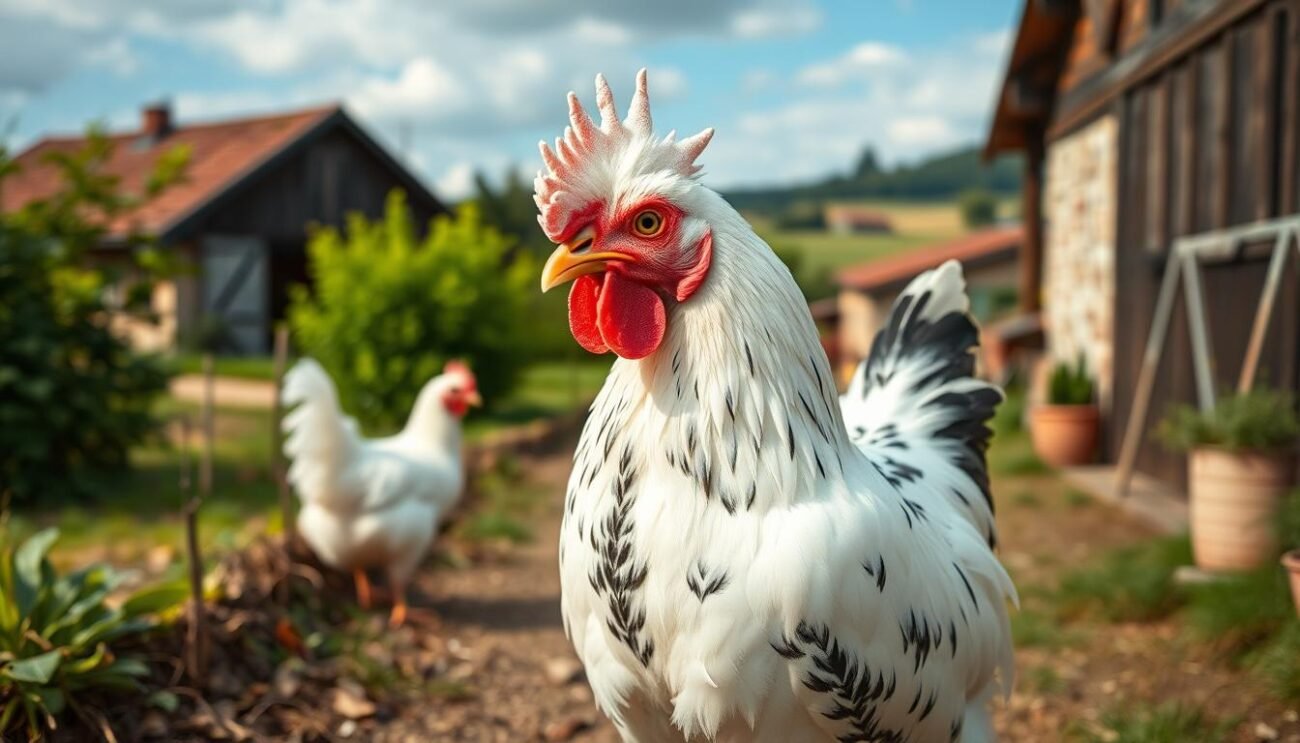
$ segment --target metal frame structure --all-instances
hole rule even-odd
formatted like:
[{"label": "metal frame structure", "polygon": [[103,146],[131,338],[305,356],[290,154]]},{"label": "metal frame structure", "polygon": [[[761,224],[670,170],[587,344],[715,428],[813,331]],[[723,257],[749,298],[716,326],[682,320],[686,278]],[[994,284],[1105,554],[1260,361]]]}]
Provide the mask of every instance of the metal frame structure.
[{"label": "metal frame structure", "polygon": [[1238,384],[1238,391],[1247,393],[1252,387],[1291,246],[1300,257],[1300,215],[1280,219],[1257,222],[1249,225],[1179,238],[1171,245],[1137,384],[1133,406],[1126,427],[1117,469],[1117,490],[1122,496],[1128,493],[1140,447],[1145,434],[1152,390],[1172,318],[1180,277],[1184,282],[1198,403],[1202,411],[1212,411],[1216,404],[1212,343],[1207,323],[1201,263],[1207,261],[1225,261],[1240,257],[1250,245],[1273,239],[1272,255],[1259,305],[1256,312]]}]

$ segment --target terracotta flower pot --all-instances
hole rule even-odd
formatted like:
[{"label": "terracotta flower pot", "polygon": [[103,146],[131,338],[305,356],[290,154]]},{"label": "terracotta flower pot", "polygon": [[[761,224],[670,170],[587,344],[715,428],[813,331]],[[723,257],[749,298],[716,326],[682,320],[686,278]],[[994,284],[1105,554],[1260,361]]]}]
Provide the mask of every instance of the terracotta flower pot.
[{"label": "terracotta flower pot", "polygon": [[1300,616],[1300,549],[1294,549],[1282,555],[1281,563],[1288,572],[1293,602],[1297,612],[1297,616]]},{"label": "terracotta flower pot", "polygon": [[1193,450],[1190,455],[1189,499],[1190,525],[1195,563],[1206,571],[1237,572],[1260,568],[1275,559],[1278,551],[1276,525],[1282,500],[1293,482],[1294,458],[1290,453],[1264,452],[1235,452],[1213,447],[1201,447]]},{"label": "terracotta flower pot", "polygon": [[1099,409],[1094,405],[1039,405],[1032,408],[1030,415],[1030,431],[1034,450],[1043,461],[1054,467],[1077,466],[1091,463],[1094,459],[1098,443],[1099,431]]}]

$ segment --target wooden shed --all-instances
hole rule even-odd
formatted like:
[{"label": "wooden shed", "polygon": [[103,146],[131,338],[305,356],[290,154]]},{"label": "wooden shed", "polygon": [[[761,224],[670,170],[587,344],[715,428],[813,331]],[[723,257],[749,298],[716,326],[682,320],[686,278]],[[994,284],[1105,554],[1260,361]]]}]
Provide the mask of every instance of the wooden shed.
[{"label": "wooden shed", "polygon": [[[1105,419],[1103,456],[1112,463],[1118,456],[1170,250],[1179,239],[1300,214],[1300,3],[1296,0],[1026,0],[986,147],[986,156],[1023,150],[1027,166],[1023,211],[1027,227],[1020,282],[1027,310],[1041,307],[1049,351],[1058,360],[1084,355],[1098,380]],[[1270,243],[1240,249],[1203,267],[1214,382],[1224,388],[1236,381],[1267,272]],[[1300,386],[1300,281],[1293,261],[1283,274],[1279,299],[1263,349],[1260,382],[1295,390]],[[1190,337],[1183,296],[1179,296],[1155,384],[1152,423],[1172,404],[1196,399]],[[1185,483],[1184,459],[1163,450],[1148,435],[1138,454],[1137,469],[1182,489]]]},{"label": "wooden shed", "polygon": [[[114,150],[101,171],[118,178],[125,193],[140,194],[158,159],[176,146],[189,150],[189,163],[182,181],[107,225],[107,236],[94,257],[105,263],[123,263],[133,235],[148,235],[190,267],[177,278],[159,284],[152,300],[159,324],[126,323],[123,327],[138,347],[167,350],[206,327],[220,327],[229,352],[258,354],[267,350],[274,322],[285,315],[290,284],[307,282],[305,246],[311,224],[341,226],[348,213],[381,216],[389,191],[402,189],[418,225],[446,210],[420,181],[389,154],[337,104],[262,117],[176,125],[166,104],[144,108],[140,130],[110,135]],[[61,182],[48,154],[77,152],[86,145],[84,136],[43,138],[17,156],[18,173],[6,179],[0,195],[0,210],[12,210],[55,193]]]}]

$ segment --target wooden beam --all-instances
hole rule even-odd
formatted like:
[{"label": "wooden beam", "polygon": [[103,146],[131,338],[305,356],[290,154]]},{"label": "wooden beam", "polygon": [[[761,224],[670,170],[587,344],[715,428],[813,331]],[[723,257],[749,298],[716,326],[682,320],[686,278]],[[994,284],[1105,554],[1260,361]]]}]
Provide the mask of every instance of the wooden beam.
[{"label": "wooden beam", "polygon": [[1030,79],[1027,70],[1016,75],[1008,81],[1006,88],[1006,102],[1009,109],[1018,115],[1025,117],[1044,117],[1049,114],[1053,95],[1053,91],[1049,88]]},{"label": "wooden beam", "polygon": [[1047,132],[1047,139],[1053,140],[1065,135],[1104,111],[1112,100],[1134,86],[1141,83],[1198,47],[1211,40],[1240,19],[1255,11],[1270,0],[1235,0],[1231,2],[1197,4],[1202,8],[1181,22],[1175,23],[1172,12],[1157,34],[1125,54],[1120,63],[1110,66],[1106,72],[1077,87],[1064,96],[1058,96],[1055,118]]},{"label": "wooden beam", "polygon": [[1232,114],[1238,94],[1234,86],[1235,34],[1226,34],[1220,46],[1220,55],[1219,104],[1214,111],[1215,139],[1210,144],[1216,148],[1219,169],[1217,198],[1214,203],[1215,217],[1213,225],[1215,229],[1226,228],[1232,225],[1232,201],[1234,182],[1235,157],[1233,152],[1234,130]]},{"label": "wooden beam", "polygon": [[1051,17],[1071,15],[1078,12],[1080,0],[1033,0],[1033,4],[1035,8],[1040,14]]},{"label": "wooden beam", "polygon": [[1300,0],[1288,3],[1287,24],[1283,47],[1287,52],[1282,71],[1283,77],[1280,87],[1282,106],[1282,120],[1278,125],[1282,130],[1278,191],[1279,201],[1277,214],[1288,214],[1297,209],[1297,165],[1298,129],[1300,110],[1296,100],[1300,97]]},{"label": "wooden beam", "polygon": [[1023,188],[1022,218],[1024,226],[1024,239],[1020,252],[1019,299],[1021,311],[1027,314],[1038,312],[1041,308],[1041,288],[1043,240],[1042,200],[1043,140],[1040,132],[1032,132],[1027,139]]}]

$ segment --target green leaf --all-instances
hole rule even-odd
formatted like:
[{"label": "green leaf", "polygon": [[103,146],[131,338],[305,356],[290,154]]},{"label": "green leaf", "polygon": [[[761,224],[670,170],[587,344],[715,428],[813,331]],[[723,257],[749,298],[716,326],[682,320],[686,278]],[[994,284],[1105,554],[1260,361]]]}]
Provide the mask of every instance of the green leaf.
[{"label": "green leaf", "polygon": [[50,527],[29,537],[17,551],[14,558],[15,577],[30,586],[39,586],[41,582],[41,566],[50,548],[58,538],[59,532],[56,527]]},{"label": "green leaf", "polygon": [[121,608],[127,617],[135,617],[146,614],[153,614],[173,608],[182,603],[190,595],[190,588],[187,579],[179,578],[174,580],[158,584],[141,590],[134,594],[125,601]]},{"label": "green leaf", "polygon": [[15,681],[39,684],[48,683],[58,669],[62,657],[60,651],[56,649],[42,654],[14,662],[2,669],[3,673]]},{"label": "green leaf", "polygon": [[50,686],[35,687],[31,691],[39,700],[41,705],[49,716],[53,717],[61,714],[65,707],[66,701],[65,695],[59,688]]},{"label": "green leaf", "polygon": [[71,661],[64,666],[65,676],[84,674],[99,667],[107,653],[106,644],[100,643],[96,648],[95,652],[88,656],[75,661]]},{"label": "green leaf", "polygon": [[179,706],[179,698],[172,692],[165,690],[159,690],[149,695],[146,701],[150,705],[170,714],[175,712]]}]

